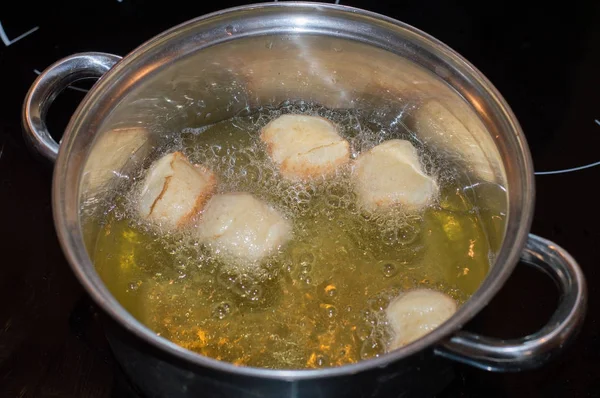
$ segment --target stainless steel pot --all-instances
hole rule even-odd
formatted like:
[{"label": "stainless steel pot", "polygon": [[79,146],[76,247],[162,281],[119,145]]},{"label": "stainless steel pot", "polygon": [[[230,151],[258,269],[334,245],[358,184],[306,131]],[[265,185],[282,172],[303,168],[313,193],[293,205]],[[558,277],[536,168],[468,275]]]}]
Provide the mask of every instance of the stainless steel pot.
[{"label": "stainless steel pot", "polygon": [[[107,315],[108,337],[121,364],[148,397],[226,396],[247,397],[349,396],[365,397],[421,395],[432,392],[429,377],[448,377],[447,358],[491,371],[516,371],[539,366],[563,349],[580,328],[586,308],[586,284],[575,259],[553,243],[528,233],[533,214],[534,186],[532,164],[524,136],[511,110],[490,82],[468,62],[439,41],[403,23],[362,10],[329,4],[285,2],[245,6],[211,14],[182,24],[148,41],[124,58],[102,53],[75,54],[48,67],[32,85],[23,108],[24,137],[38,153],[55,162],[53,196],[54,219],[61,245],[79,281]],[[82,228],[82,219],[100,203],[109,203],[116,184],[126,183],[129,170],[142,164],[153,147],[169,139],[169,133],[187,125],[199,126],[227,118],[242,110],[263,105],[275,105],[287,100],[315,101],[332,108],[356,108],[372,110],[387,127],[401,122],[414,128],[429,144],[463,164],[475,187],[482,185],[506,187],[506,203],[486,203],[485,195],[479,197],[481,207],[507,206],[506,224],[487,231],[499,239],[495,263],[481,286],[450,320],[418,341],[383,356],[342,367],[313,370],[273,370],[236,366],[192,353],[154,334],[124,310],[102,283],[88,255],[85,242],[95,231]],[[562,297],[550,322],[534,335],[507,341],[474,334],[460,329],[492,299],[510,275],[520,258],[554,278]],[[100,78],[73,115],[60,145],[51,138],[44,123],[45,114],[56,95],[73,81],[89,77]],[[419,115],[431,102],[449,112],[466,128],[436,133]],[[145,132],[132,145],[118,140],[131,129]],[[430,109],[431,121],[441,115]]]}]

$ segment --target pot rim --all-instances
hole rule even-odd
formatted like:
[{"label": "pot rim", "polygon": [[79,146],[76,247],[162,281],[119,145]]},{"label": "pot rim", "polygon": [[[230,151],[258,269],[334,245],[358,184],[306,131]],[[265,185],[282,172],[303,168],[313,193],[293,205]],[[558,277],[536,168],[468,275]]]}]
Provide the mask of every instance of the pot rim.
[{"label": "pot rim", "polygon": [[[387,365],[417,353],[434,345],[458,330],[484,307],[502,287],[516,265],[526,241],[533,217],[534,191],[533,165],[525,137],[515,116],[505,100],[487,78],[464,58],[439,40],[407,24],[376,13],[344,5],[309,2],[274,2],[252,4],[225,9],[195,18],[178,25],[152,38],[128,54],[93,87],[74,113],[65,131],[53,178],[53,202],[54,220],[60,243],[67,259],[77,278],[96,303],[119,324],[140,339],[160,350],[188,363],[238,375],[289,381],[348,375]],[[66,204],[66,198],[78,204],[79,179],[81,170],[69,165],[69,159],[80,154],[73,154],[72,148],[83,118],[108,85],[117,80],[134,60],[146,51],[155,47],[167,45],[168,40],[204,21],[215,17],[234,16],[238,13],[263,9],[280,9],[284,12],[299,9],[325,10],[351,15],[355,18],[371,19],[386,23],[388,28],[414,35],[422,42],[434,48],[459,70],[470,78],[483,93],[487,101],[497,106],[502,117],[508,125],[520,155],[521,179],[519,188],[523,191],[518,204],[510,201],[505,234],[496,262],[478,289],[449,320],[422,338],[408,345],[376,358],[362,360],[354,364],[318,369],[289,370],[243,367],[197,354],[157,335],[127,312],[112,295],[98,276],[85,248],[79,220],[79,207]],[[83,164],[79,158],[76,165]]]}]

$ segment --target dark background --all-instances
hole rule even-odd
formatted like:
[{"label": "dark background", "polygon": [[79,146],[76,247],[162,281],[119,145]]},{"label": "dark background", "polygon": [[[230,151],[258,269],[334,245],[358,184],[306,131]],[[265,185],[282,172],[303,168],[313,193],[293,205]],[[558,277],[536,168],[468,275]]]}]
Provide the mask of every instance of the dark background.
[{"label": "dark background", "polygon": [[[62,57],[80,51],[101,51],[124,55],[162,30],[197,16],[245,2],[220,1],[207,4],[174,0],[159,2],[136,0],[37,2],[24,1],[15,3],[5,0],[0,6],[0,176],[0,397],[127,397],[133,394],[108,349],[93,305],[75,280],[59,248],[52,221],[50,195],[52,168],[30,155],[22,140],[20,122],[21,103],[37,72]],[[368,9],[404,21],[440,39],[466,57],[492,81],[508,101],[521,123],[532,151],[536,171],[565,169],[600,161],[600,1],[536,3],[427,1],[386,2],[378,0],[341,0],[342,4]],[[600,306],[597,293],[600,237],[597,189],[600,167],[569,173],[536,177],[537,201],[532,232],[555,241],[574,255],[587,275],[590,291],[588,315],[580,337],[562,356],[541,370],[512,374],[494,374],[456,365],[456,379],[439,397],[600,397]],[[505,288],[466,329],[504,338],[518,337],[536,330],[546,321],[556,305],[557,295],[551,281],[520,264]],[[58,98],[49,113],[49,126],[58,137],[84,92],[70,88]],[[36,31],[16,42],[15,38],[37,26]]]}]

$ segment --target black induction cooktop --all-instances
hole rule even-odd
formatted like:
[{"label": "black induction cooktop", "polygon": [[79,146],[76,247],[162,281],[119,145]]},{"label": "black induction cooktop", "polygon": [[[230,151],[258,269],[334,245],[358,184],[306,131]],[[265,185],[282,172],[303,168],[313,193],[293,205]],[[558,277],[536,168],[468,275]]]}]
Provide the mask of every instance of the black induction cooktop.
[{"label": "black induction cooktop", "polygon": [[[552,240],[566,249],[578,260],[588,280],[590,291],[588,315],[579,339],[554,361],[540,370],[509,374],[490,373],[456,364],[455,379],[438,397],[600,397],[600,306],[596,287],[600,282],[600,217],[597,189],[600,173],[600,110],[600,1],[536,3],[425,1],[340,0],[343,4],[371,10],[404,21],[438,38],[467,58],[493,82],[510,104],[521,123],[532,152],[536,170],[537,200],[532,232]],[[205,13],[245,3],[231,1],[209,2],[121,0],[44,2],[6,0],[0,6],[0,250],[0,397],[106,398],[138,395],[112,357],[99,323],[97,309],[77,283],[62,254],[53,227],[50,197],[52,167],[31,156],[22,140],[20,122],[21,105],[27,90],[39,72],[57,59],[75,52],[100,51],[123,55],[151,37],[172,26]],[[501,292],[465,329],[503,338],[519,337],[534,331],[547,321],[559,298],[551,281],[521,264]],[[49,111],[49,128],[59,137],[77,103],[82,99],[89,86],[79,83],[62,93]]]}]

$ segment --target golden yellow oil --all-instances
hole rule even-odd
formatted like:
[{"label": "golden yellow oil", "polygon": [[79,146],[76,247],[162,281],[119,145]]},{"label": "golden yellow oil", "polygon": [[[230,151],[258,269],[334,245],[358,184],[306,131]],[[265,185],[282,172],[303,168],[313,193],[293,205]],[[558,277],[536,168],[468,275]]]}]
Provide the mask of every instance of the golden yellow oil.
[{"label": "golden yellow oil", "polygon": [[[343,365],[383,354],[390,338],[384,312],[390,300],[401,292],[420,287],[443,291],[462,303],[477,289],[487,273],[497,244],[489,241],[484,225],[502,221],[502,213],[483,213],[471,202],[455,172],[420,145],[408,131],[390,132],[364,121],[354,113],[311,108],[288,107],[262,111],[234,118],[203,129],[187,129],[176,135],[162,153],[180,149],[194,162],[206,164],[218,174],[220,192],[241,191],[250,192],[280,209],[293,223],[293,239],[277,253],[263,261],[259,270],[240,268],[214,258],[194,238],[193,229],[167,234],[139,222],[134,216],[136,186],[105,215],[95,245],[89,249],[99,274],[120,303],[138,319],[161,336],[200,354],[239,365],[284,369],[313,368]],[[354,157],[385,139],[404,138],[413,140],[418,147],[428,172],[435,175],[441,187],[440,199],[420,214],[371,214],[358,209],[351,187],[349,169],[341,169],[334,177],[305,184],[291,183],[280,179],[258,138],[260,128],[282,112],[318,114],[334,120],[351,143]]]}]

